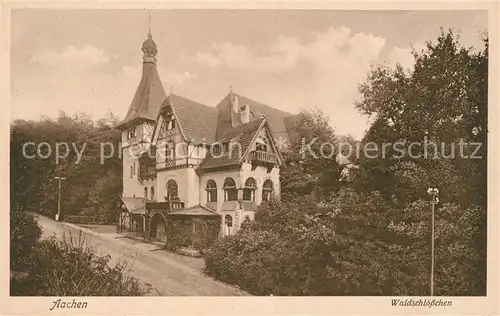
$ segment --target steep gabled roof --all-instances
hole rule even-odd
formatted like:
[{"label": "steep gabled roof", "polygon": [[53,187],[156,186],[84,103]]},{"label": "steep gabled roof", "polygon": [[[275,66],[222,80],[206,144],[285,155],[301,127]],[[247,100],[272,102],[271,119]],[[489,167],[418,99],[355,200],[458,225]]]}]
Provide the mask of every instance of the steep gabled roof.
[{"label": "steep gabled roof", "polygon": [[217,108],[208,106],[174,94],[170,94],[163,103],[163,107],[169,105],[171,106],[176,117],[181,130],[186,140],[199,143],[204,142],[211,143],[215,141],[216,137],[216,130],[218,115]]},{"label": "steep gabled roof", "polygon": [[265,117],[271,128],[272,133],[278,142],[281,137],[286,142],[290,143],[291,135],[290,130],[288,125],[292,126],[294,124],[286,124],[287,121],[292,122],[295,115],[269,106],[236,93],[231,92],[218,103],[217,107],[220,111],[217,126],[217,139],[219,139],[226,129],[231,128],[231,97],[238,97],[240,106],[249,105],[251,116],[251,120],[259,119]]},{"label": "steep gabled roof", "polygon": [[227,140],[236,139],[235,143],[239,144],[241,147],[241,157],[239,148],[234,146],[230,156],[226,155],[222,157],[215,157],[209,154],[200,164],[197,169],[197,171],[202,171],[208,169],[225,166],[229,166],[239,164],[250,145],[256,134],[265,121],[265,117],[255,120],[248,123],[234,127],[227,128],[219,134],[218,140]]},{"label": "steep gabled roof", "polygon": [[142,77],[124,120],[120,122],[117,126],[118,129],[128,128],[127,126],[138,120],[144,120],[154,122],[156,118],[162,103],[166,99],[166,94],[158,74],[156,66],[154,63],[145,63],[143,65]]}]

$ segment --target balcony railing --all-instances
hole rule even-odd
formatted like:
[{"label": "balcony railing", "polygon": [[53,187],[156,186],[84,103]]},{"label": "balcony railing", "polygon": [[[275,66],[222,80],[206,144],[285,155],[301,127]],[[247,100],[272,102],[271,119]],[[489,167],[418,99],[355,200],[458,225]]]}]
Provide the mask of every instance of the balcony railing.
[{"label": "balcony railing", "polygon": [[141,167],[139,171],[139,177],[141,178],[145,178],[153,176],[156,174],[156,168],[153,166],[149,166],[145,167]]},{"label": "balcony railing", "polygon": [[258,162],[268,164],[276,164],[277,162],[277,158],[276,154],[262,151],[253,151],[251,157],[252,162]]}]

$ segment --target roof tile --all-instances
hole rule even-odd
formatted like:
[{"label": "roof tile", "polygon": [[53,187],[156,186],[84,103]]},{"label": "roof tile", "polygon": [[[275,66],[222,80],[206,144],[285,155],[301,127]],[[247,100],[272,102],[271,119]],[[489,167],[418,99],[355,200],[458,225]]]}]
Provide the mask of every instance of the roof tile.
[{"label": "roof tile", "polygon": [[170,94],[165,100],[164,105],[169,104],[173,107],[176,117],[183,132],[188,141],[203,142],[211,143],[215,141],[216,128],[217,124],[218,112],[216,108],[208,106],[174,94]]},{"label": "roof tile", "polygon": [[143,63],[143,68],[142,77],[124,120],[117,125],[118,128],[123,127],[135,120],[140,119],[155,121],[156,119],[163,101],[167,97],[157,71],[156,65],[151,63]]}]

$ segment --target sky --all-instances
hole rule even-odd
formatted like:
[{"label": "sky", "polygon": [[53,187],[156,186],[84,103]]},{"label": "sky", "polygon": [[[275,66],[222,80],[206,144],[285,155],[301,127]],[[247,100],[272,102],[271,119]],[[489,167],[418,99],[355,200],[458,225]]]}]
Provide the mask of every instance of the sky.
[{"label": "sky", "polygon": [[23,9],[12,11],[11,20],[11,119],[36,119],[42,116],[56,117],[60,110],[71,115],[82,111],[97,120],[110,112],[121,119],[125,115],[141,77],[142,61],[141,45],[148,33],[150,13],[152,35],[158,47],[158,70],[165,90],[214,107],[232,88],[234,92],[291,113],[297,113],[303,108],[320,108],[326,114],[338,134],[349,135],[360,139],[369,125],[369,119],[355,109],[354,102],[359,100],[358,85],[363,83],[373,66],[384,64],[392,67],[399,63],[410,70],[413,65],[411,47],[421,50],[427,41],[434,41],[440,33],[440,27],[456,29],[464,46],[482,49],[481,35],[488,29],[487,11],[384,11],[266,10],[88,10]]}]

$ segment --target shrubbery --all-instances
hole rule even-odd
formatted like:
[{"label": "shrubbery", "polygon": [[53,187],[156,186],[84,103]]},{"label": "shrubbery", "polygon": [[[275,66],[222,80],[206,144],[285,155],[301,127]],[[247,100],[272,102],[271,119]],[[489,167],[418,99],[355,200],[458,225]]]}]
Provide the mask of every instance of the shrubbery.
[{"label": "shrubbery", "polygon": [[41,229],[37,223],[32,213],[23,212],[20,205],[14,202],[10,216],[10,230],[11,234],[10,245],[11,271],[19,271],[30,267],[26,264],[31,262],[31,258],[33,254],[37,241],[41,235]]},{"label": "shrubbery", "polygon": [[[194,218],[181,216],[177,216],[173,219],[167,219],[167,227],[170,227],[167,231],[167,248],[173,250],[185,247],[192,247],[199,250],[204,250],[214,243],[218,237],[220,229],[220,217],[210,218]],[[193,229],[193,224],[194,226],[194,232]]]},{"label": "shrubbery", "polygon": [[54,237],[40,241],[41,230],[33,216],[24,212],[18,207],[14,207],[11,213],[11,270],[10,291],[12,296],[139,296],[148,294],[151,290],[150,286],[143,287],[137,279],[130,277],[126,262],[120,262],[113,266],[110,265],[110,256],[99,255],[94,248],[87,246],[82,235],[78,236],[64,236],[60,241]]},{"label": "shrubbery", "polygon": [[[380,195],[375,192],[365,195],[360,195],[349,189],[342,189],[327,202],[319,203],[308,197],[294,197],[261,205],[256,213],[255,221],[233,236],[222,238],[206,254],[206,273],[220,280],[237,285],[255,295],[428,295],[430,255],[428,244],[430,233],[427,217],[429,205],[422,201],[408,206],[403,215],[393,212]],[[439,212],[436,255],[436,295],[478,295],[480,290],[481,270],[475,268],[478,261],[478,253],[474,248],[474,237],[478,233],[473,218],[480,215],[480,208],[464,210],[455,205],[449,204],[442,207]]]}]

